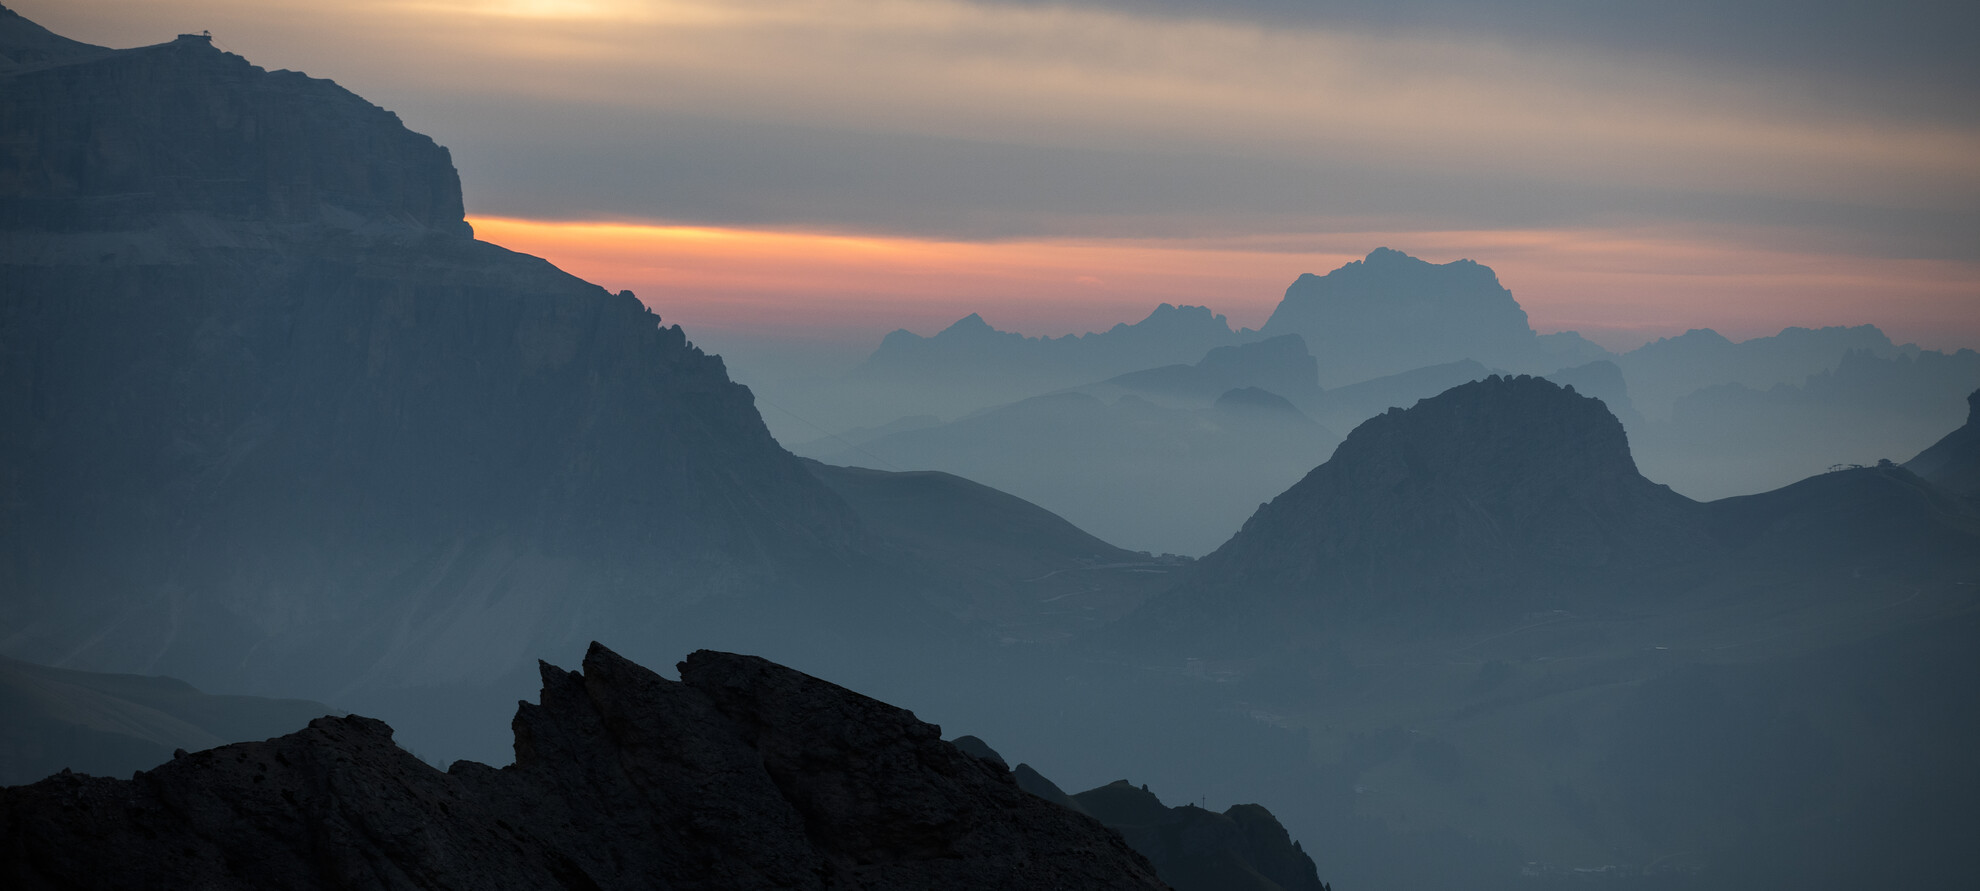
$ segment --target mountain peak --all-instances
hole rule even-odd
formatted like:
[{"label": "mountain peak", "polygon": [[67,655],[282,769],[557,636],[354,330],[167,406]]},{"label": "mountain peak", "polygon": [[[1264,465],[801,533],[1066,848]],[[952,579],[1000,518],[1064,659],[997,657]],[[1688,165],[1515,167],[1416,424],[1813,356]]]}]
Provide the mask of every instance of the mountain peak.
[{"label": "mountain peak", "polygon": [[1321,363],[1322,385],[1330,387],[1468,358],[1494,366],[1533,371],[1552,370],[1524,311],[1490,268],[1466,259],[1437,265],[1389,248],[1377,248],[1363,260],[1350,262],[1322,276],[1302,275],[1290,286],[1261,331],[1267,335],[1300,333]]},{"label": "mountain peak", "polygon": [[1589,574],[1663,558],[1693,545],[1688,519],[1695,504],[1638,474],[1622,426],[1601,402],[1537,377],[1493,375],[1370,419],[1354,430],[1327,461],[1253,515],[1228,543],[1198,563],[1195,582],[1149,604],[1149,618],[1174,630],[1217,612],[1238,615],[1250,608],[1227,598],[1261,602],[1278,596],[1305,608],[1370,617],[1400,611],[1535,608],[1578,593],[1577,582]]}]

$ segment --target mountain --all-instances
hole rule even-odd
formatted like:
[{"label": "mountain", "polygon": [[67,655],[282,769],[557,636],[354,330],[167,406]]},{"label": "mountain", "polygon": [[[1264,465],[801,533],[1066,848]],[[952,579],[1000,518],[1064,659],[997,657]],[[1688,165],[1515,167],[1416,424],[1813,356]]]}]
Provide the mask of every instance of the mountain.
[{"label": "mountain", "polygon": [[1001,490],[1038,505],[1105,540],[1132,550],[1193,554],[1205,553],[1223,539],[1259,502],[1297,479],[1337,441],[1333,434],[1299,412],[1248,405],[1242,397],[1198,409],[1170,407],[1131,393],[1107,400],[1079,391],[1062,391],[996,407],[938,426],[897,432],[822,458],[828,463],[905,470],[940,470]]},{"label": "mountain", "polygon": [[[449,152],[333,82],[257,68],[194,35],[156,46],[74,55],[0,72],[0,118],[10,150],[0,160],[0,576],[0,653],[83,670],[171,674],[207,689],[312,697],[349,706],[422,688],[524,684],[535,654],[575,646],[601,629],[680,635],[686,611],[721,613],[729,603],[777,616],[767,597],[863,619],[822,592],[859,562],[859,518],[766,432],[747,389],[627,292],[611,293],[533,258],[472,239]],[[893,615],[898,605],[870,591],[861,602]],[[424,705],[438,727],[456,723]]]},{"label": "mountain", "polygon": [[1363,260],[1351,262],[1323,276],[1303,274],[1290,287],[1260,332],[1266,335],[1300,334],[1320,362],[1320,385],[1330,388],[1421,367],[1470,359],[1514,371],[1539,372],[1607,357],[1607,352],[1575,335],[1553,335],[1543,341],[1530,327],[1526,313],[1489,268],[1467,259],[1436,265],[1388,248],[1377,248]]},{"label": "mountain", "polygon": [[1298,404],[1311,404],[1320,397],[1316,361],[1299,335],[1284,335],[1254,342],[1213,348],[1193,365],[1174,364],[1122,374],[1109,379],[1102,384],[1152,397],[1206,404],[1230,390],[1252,388],[1268,391]]},{"label": "mountain", "polygon": [[1776,384],[1763,390],[1735,383],[1704,388],[1675,400],[1668,422],[1639,426],[1636,437],[1645,467],[1693,497],[1722,497],[1776,488],[1837,465],[1866,464],[1916,453],[1963,419],[1964,396],[1980,385],[1980,353],[1923,351],[1885,356],[1864,349],[1843,353],[1834,366],[1793,384]]},{"label": "mountain", "polygon": [[1810,376],[1836,368],[1846,353],[1864,350],[1882,359],[1917,352],[1915,345],[1897,346],[1873,324],[1853,327],[1785,328],[1775,335],[1734,342],[1710,329],[1692,329],[1678,336],[1659,339],[1614,358],[1627,380],[1637,408],[1654,421],[1668,418],[1677,399],[1701,389],[1730,383],[1761,390],[1779,384],[1798,385]]},{"label": "mountain", "polygon": [[953,741],[957,748],[1002,770],[1008,769],[1018,786],[1031,794],[1078,813],[1090,815],[1119,834],[1154,865],[1159,877],[1179,891],[1222,891],[1229,888],[1256,891],[1324,891],[1329,887],[1318,879],[1313,861],[1268,810],[1256,804],[1235,805],[1220,814],[1195,806],[1166,807],[1145,785],[1138,788],[1122,780],[1071,796],[1026,764],[1010,769],[1001,755],[976,736],[962,736]]},{"label": "mountain", "polygon": [[110,52],[108,48],[87,44],[57,35],[26,19],[10,9],[0,6],[0,71],[69,60],[80,57]]},{"label": "mountain", "polygon": [[464,761],[441,773],[393,744],[391,728],[368,717],[321,718],[289,736],[188,754],[128,781],[66,774],[0,792],[0,833],[7,883],[13,888],[265,887],[686,888],[1163,888],[1146,862],[1098,822],[1020,791],[1007,773],[960,751],[913,714],[758,658],[699,650],[679,665],[681,681],[667,680],[593,643],[580,674],[543,665],[540,701],[520,704],[514,723],[516,763],[500,770]]},{"label": "mountain", "polygon": [[1171,580],[1176,565],[1110,545],[1030,502],[951,474],[934,471],[893,472],[806,462],[808,469],[852,507],[888,562],[922,578],[916,587],[933,592],[944,609],[965,619],[990,625],[1006,640],[1059,640],[1126,613]]},{"label": "mountain", "polygon": [[1257,512],[1225,546],[1196,562],[1177,584],[1096,637],[1126,659],[1223,689],[1254,717],[1304,730],[1321,774],[1300,824],[1312,839],[1357,838],[1347,852],[1320,849],[1336,882],[1364,887],[1524,886],[1598,871],[1639,887],[1738,888],[1902,877],[1909,886],[1960,887],[1977,861],[1958,840],[1977,828],[1966,807],[1976,772],[1953,741],[1971,734],[1980,700],[1971,654],[1980,633],[1980,517],[1939,486],[1889,462],[1819,474],[1774,491],[1698,504],[1638,474],[1622,426],[1600,402],[1538,378],[1492,376],[1364,422],[1321,467]]},{"label": "mountain", "polygon": [[1080,809],[1121,834],[1134,849],[1148,857],[1162,878],[1180,891],[1322,891],[1329,887],[1318,879],[1315,864],[1268,811],[1256,805],[1240,804],[1218,813],[1187,804],[1169,808],[1147,789],[1121,780],[1071,796]]},{"label": "mountain", "polygon": [[28,783],[64,769],[112,777],[151,768],[170,759],[175,749],[206,749],[226,743],[275,737],[321,715],[336,713],[331,707],[318,702],[210,695],[172,678],[73,671],[0,658],[0,711],[7,719],[0,731],[0,786]]},{"label": "mountain", "polygon": [[887,335],[872,355],[853,372],[856,377],[913,379],[971,379],[986,374],[1014,375],[1029,380],[1056,382],[1056,386],[1080,383],[1134,370],[1193,359],[1218,346],[1231,345],[1247,335],[1232,330],[1225,318],[1202,306],[1175,306],[1164,302],[1140,322],[1116,324],[1106,331],[1051,337],[1031,337],[995,329],[974,312],[929,338],[901,329]]},{"label": "mountain", "polygon": [[1971,500],[1980,495],[1980,389],[1967,396],[1968,416],[1963,425],[1905,463],[1906,469],[1954,494]]},{"label": "mountain", "polygon": [[1712,545],[1694,531],[1700,506],[1637,474],[1622,427],[1599,401],[1538,378],[1492,376],[1370,419],[1352,432],[1330,459],[1255,513],[1227,543],[1199,562],[1192,574],[1218,593],[1187,587],[1159,597],[1142,610],[1142,618],[1198,635],[1235,623],[1273,625],[1288,619],[1283,610],[1338,617],[1442,617],[1587,605],[1587,581],[1689,558]]},{"label": "mountain", "polygon": [[839,378],[826,382],[783,381],[777,390],[784,403],[802,405],[807,430],[839,432],[883,425],[897,418],[928,414],[950,421],[973,412],[1147,368],[1197,361],[1211,349],[1257,340],[1255,331],[1232,331],[1225,317],[1203,307],[1162,304],[1139,322],[1115,324],[1109,330],[1053,337],[1030,337],[992,327],[976,313],[927,338],[902,329],[889,333],[866,359]]}]

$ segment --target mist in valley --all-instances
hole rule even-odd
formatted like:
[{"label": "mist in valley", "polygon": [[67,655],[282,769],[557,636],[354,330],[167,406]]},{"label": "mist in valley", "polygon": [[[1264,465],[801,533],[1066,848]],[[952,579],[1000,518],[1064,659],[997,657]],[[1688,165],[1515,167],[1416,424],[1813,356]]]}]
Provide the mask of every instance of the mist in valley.
[{"label": "mist in valley", "polygon": [[1540,331],[1492,256],[1432,263],[1400,240],[1294,276],[1256,330],[1214,304],[1156,301],[1092,331],[1033,330],[982,306],[939,328],[695,330],[638,296],[476,237],[451,149],[334,81],[257,67],[203,33],[118,51],[73,40],[0,9],[0,326],[0,827],[9,885],[751,887],[1550,888],[1964,887],[1974,875],[1980,699],[1980,353],[1897,342],[1874,325],[1821,326],[1783,315],[1774,334],[1735,338],[1701,327],[1615,351],[1570,330]]}]

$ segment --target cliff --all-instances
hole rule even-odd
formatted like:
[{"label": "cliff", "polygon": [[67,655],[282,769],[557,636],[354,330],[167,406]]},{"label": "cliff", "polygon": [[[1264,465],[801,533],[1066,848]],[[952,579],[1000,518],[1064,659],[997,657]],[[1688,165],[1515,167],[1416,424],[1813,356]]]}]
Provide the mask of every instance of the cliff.
[{"label": "cliff", "polygon": [[0,72],[0,373],[0,588],[0,653],[73,668],[172,674],[202,686],[349,701],[355,690],[477,682],[525,672],[533,654],[580,643],[603,626],[653,628],[694,605],[773,589],[799,598],[856,558],[857,518],[767,434],[747,389],[628,292],[611,293],[534,258],[471,239],[448,152],[332,82],[257,68],[195,36],[154,47],[78,54]]}]

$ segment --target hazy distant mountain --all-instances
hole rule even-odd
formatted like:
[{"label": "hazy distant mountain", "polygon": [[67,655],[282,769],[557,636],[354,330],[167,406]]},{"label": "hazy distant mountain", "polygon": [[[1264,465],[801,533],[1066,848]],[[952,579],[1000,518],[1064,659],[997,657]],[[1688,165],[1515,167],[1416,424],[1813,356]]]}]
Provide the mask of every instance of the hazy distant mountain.
[{"label": "hazy distant mountain", "polygon": [[1882,359],[1918,351],[1914,345],[1896,346],[1874,325],[1852,327],[1786,328],[1776,335],[1734,342],[1710,329],[1693,329],[1680,336],[1663,338],[1616,357],[1638,409],[1654,421],[1668,418],[1677,399],[1701,389],[1730,383],[1761,390],[1780,384],[1799,384],[1812,375],[1836,368],[1846,353],[1865,350]]},{"label": "hazy distant mountain", "polygon": [[1299,335],[1283,335],[1254,342],[1214,348],[1193,364],[1174,364],[1131,372],[1105,380],[1104,385],[1153,397],[1205,404],[1234,389],[1256,388],[1279,395],[1297,405],[1310,405],[1320,398],[1316,362]]},{"label": "hazy distant mountain", "polygon": [[1980,389],[1967,396],[1968,416],[1963,425],[1905,463],[1905,468],[1952,493],[1970,499],[1980,496]]},{"label": "hazy distant mountain", "polygon": [[1196,361],[1214,348],[1257,340],[1257,332],[1232,330],[1225,318],[1204,307],[1162,304],[1140,322],[1117,324],[1105,331],[1052,337],[1030,337],[994,328],[974,313],[929,338],[901,329],[886,335],[878,349],[831,387],[800,387],[807,423],[827,431],[876,426],[901,417],[928,413],[951,421],[968,413],[1142,369]]},{"label": "hazy distant mountain", "polygon": [[0,792],[0,839],[11,853],[0,870],[10,888],[602,888],[813,889],[1164,888],[1147,862],[1097,821],[1022,792],[1006,771],[958,750],[913,714],[759,658],[699,650],[679,665],[681,681],[670,681],[593,643],[580,674],[543,665],[540,701],[520,704],[514,723],[516,764],[501,770],[461,761],[443,774],[393,744],[389,726],[363,717],[322,718],[285,737],[189,754],[131,781],[64,775]]},{"label": "hazy distant mountain", "polygon": [[1266,335],[1300,334],[1318,359],[1321,385],[1330,388],[1423,367],[1469,359],[1512,371],[1541,372],[1607,357],[1607,351],[1568,332],[1541,339],[1529,326],[1527,315],[1489,268],[1466,259],[1438,266],[1387,248],[1377,248],[1363,260],[1351,262],[1321,277],[1306,273],[1293,283],[1261,331]]},{"label": "hazy distant mountain", "polygon": [[1643,463],[1648,470],[1695,497],[1719,497],[1772,489],[1839,464],[1868,464],[1915,454],[1964,419],[1964,396],[1980,385],[1980,353],[1964,350],[1949,354],[1926,350],[1883,357],[1867,350],[1844,353],[1833,368],[1810,375],[1804,381],[1761,389],[1738,384],[1724,384],[1699,390],[1676,400],[1667,423],[1647,425],[1637,432]]},{"label": "hazy distant mountain", "polygon": [[768,436],[745,388],[627,293],[611,294],[536,259],[471,240],[448,151],[332,82],[257,68],[192,36],[162,45],[96,54],[0,72],[0,115],[11,150],[0,166],[0,476],[8,496],[0,501],[0,651],[28,659],[103,670],[164,672],[215,689],[278,691],[335,700],[354,689],[485,681],[523,671],[543,648],[581,644],[585,628],[649,626],[704,600],[816,584],[852,558],[859,527],[852,511]]},{"label": "hazy distant mountain", "polygon": [[1233,344],[1253,335],[1233,331],[1225,318],[1202,306],[1179,306],[1163,303],[1140,322],[1117,324],[1107,331],[1051,337],[1030,337],[993,328],[980,315],[972,313],[930,338],[901,329],[888,334],[873,354],[852,373],[857,378],[921,380],[968,380],[984,374],[1009,375],[1045,388],[1080,383],[1134,370],[1195,359],[1214,347]]},{"label": "hazy distant mountain", "polygon": [[825,458],[828,463],[863,466],[879,463],[893,470],[940,470],[1001,490],[1047,509],[1100,538],[1136,550],[1198,555],[1217,545],[1262,500],[1287,485],[1326,454],[1338,438],[1301,413],[1228,399],[1204,409],[1169,408],[1131,393],[1108,401],[1081,392],[1061,392],[997,407],[943,425],[895,433]]},{"label": "hazy distant mountain", "polygon": [[104,776],[123,776],[169,761],[175,749],[200,750],[232,742],[264,739],[291,731],[313,719],[336,711],[318,702],[210,695],[172,678],[73,671],[0,658],[0,772],[0,786],[29,783],[64,769]]},{"label": "hazy distant mountain", "polygon": [[1602,359],[1577,366],[1562,369],[1546,374],[1546,379],[1566,387],[1571,387],[1581,395],[1597,398],[1622,422],[1626,430],[1634,431],[1644,423],[1643,417],[1636,409],[1625,379],[1620,369],[1613,361]]}]

